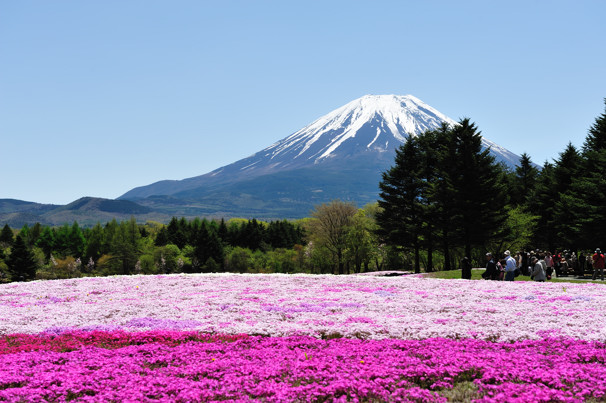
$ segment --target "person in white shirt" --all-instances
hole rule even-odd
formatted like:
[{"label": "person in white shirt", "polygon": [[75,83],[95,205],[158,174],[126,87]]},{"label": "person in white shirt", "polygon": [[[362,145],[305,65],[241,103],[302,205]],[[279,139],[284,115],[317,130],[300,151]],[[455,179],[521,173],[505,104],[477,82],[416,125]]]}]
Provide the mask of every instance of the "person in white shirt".
[{"label": "person in white shirt", "polygon": [[517,269],[517,265],[515,260],[511,255],[510,251],[508,250],[504,252],[504,253],[506,261],[505,274],[505,281],[514,281],[515,275],[515,270]]}]

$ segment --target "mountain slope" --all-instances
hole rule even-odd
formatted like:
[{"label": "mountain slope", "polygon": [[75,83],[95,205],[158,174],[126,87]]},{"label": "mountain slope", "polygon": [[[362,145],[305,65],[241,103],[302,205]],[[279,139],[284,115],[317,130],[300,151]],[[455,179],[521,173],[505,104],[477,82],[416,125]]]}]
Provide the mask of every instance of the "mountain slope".
[{"label": "mountain slope", "polygon": [[[134,200],[155,195],[177,195],[197,188],[234,183],[277,172],[321,165],[332,165],[338,169],[338,165],[366,155],[384,170],[393,160],[395,149],[407,139],[409,135],[417,135],[427,130],[438,128],[443,121],[454,125],[456,122],[413,96],[379,95],[368,95],[351,102],[333,111],[300,130],[253,155],[204,175],[177,181],[162,181],[146,186],[136,188],[124,194],[119,198]],[[520,157],[484,138],[484,148],[490,147],[496,159],[511,166],[516,165]]]},{"label": "mountain slope", "polygon": [[[354,201],[359,204],[377,199],[379,175],[393,164],[395,151],[407,138],[438,127],[444,122],[454,126],[456,122],[413,96],[381,95],[368,95],[351,102],[323,116],[295,133],[248,157],[203,175],[177,181],[163,181],[133,189],[120,197],[153,208],[159,208],[170,214],[199,211],[205,214],[212,211],[238,215],[253,210],[258,214],[265,212],[265,217],[272,217],[276,211],[289,212],[289,217],[306,215],[314,204],[337,198]],[[518,163],[520,157],[484,138],[483,147],[489,148],[496,160],[512,167]],[[175,204],[175,199],[183,202]]]}]

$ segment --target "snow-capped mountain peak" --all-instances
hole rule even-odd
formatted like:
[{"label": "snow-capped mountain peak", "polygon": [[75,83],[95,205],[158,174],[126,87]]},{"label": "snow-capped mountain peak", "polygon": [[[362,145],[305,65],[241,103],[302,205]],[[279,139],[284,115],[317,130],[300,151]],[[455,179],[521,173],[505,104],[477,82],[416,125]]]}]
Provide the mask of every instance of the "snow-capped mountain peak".
[{"label": "snow-capped mountain peak", "polygon": [[386,150],[394,148],[400,143],[404,142],[409,135],[417,135],[427,130],[439,127],[442,122],[457,123],[412,95],[365,95],[325,115],[288,137],[276,143],[259,153],[272,159],[283,157],[318,162],[326,158],[345,153],[350,154],[354,146],[359,153],[365,149]]},{"label": "snow-capped mountain peak", "polygon": [[[163,181],[131,190],[120,198],[134,199],[156,195],[173,195],[185,198],[197,197],[207,191],[231,184],[243,183],[259,178],[266,178],[257,183],[251,193],[259,192],[259,183],[268,183],[270,177],[282,179],[272,185],[277,189],[288,188],[293,184],[283,178],[287,176],[297,177],[297,172],[309,182],[311,174],[315,182],[312,192],[327,192],[336,185],[328,185],[323,179],[329,178],[328,171],[332,172],[332,178],[341,184],[349,180],[356,182],[344,194],[333,194],[346,200],[350,191],[357,195],[365,187],[368,201],[375,197],[381,173],[393,163],[396,148],[412,136],[440,127],[443,122],[453,125],[458,123],[412,95],[367,95],[350,102],[330,112],[289,136],[250,156],[201,176],[184,179],[180,181]],[[495,159],[512,167],[519,163],[518,156],[483,137],[483,146],[490,149]],[[287,191],[279,191],[279,199],[290,200],[303,197],[298,191],[286,198]]]}]

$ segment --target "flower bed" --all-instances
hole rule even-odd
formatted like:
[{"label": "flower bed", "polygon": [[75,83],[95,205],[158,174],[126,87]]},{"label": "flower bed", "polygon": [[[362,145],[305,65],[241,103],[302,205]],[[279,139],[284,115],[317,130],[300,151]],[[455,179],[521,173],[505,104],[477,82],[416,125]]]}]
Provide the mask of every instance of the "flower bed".
[{"label": "flower bed", "polygon": [[138,336],[122,332],[113,333],[99,332],[88,334],[80,332],[53,336],[48,335],[23,337],[22,343],[34,351],[16,353],[5,345],[0,356],[0,399],[55,400],[73,399],[102,401],[149,400],[185,401],[230,399],[237,400],[260,399],[269,401],[320,400],[330,399],[382,401],[404,399],[426,401],[446,401],[447,397],[502,401],[504,396],[522,401],[572,401],[590,398],[604,398],[606,345],[595,342],[554,339],[526,341],[510,344],[468,339],[458,341],[449,339],[399,340],[318,339],[306,336],[280,337],[238,337],[200,336],[196,333],[164,332],[146,332]]},{"label": "flower bed", "polygon": [[606,399],[606,365],[605,294],[603,285],[441,280],[412,277],[245,275],[220,274],[208,275],[136,276],[8,284],[0,287],[0,401],[208,401],[219,400],[312,401],[567,401],[602,400]]},{"label": "flower bed", "polygon": [[476,338],[494,341],[512,341],[556,336],[587,340],[606,341],[606,294],[602,285],[521,282],[513,283],[431,279],[405,277],[249,275],[217,274],[209,275],[134,276],[128,277],[90,278],[62,281],[41,281],[0,286],[0,334],[53,332],[58,333],[68,330],[144,331],[157,329],[190,330],[213,333],[277,336],[304,335],[324,337],[423,339],[435,337],[452,338]]}]

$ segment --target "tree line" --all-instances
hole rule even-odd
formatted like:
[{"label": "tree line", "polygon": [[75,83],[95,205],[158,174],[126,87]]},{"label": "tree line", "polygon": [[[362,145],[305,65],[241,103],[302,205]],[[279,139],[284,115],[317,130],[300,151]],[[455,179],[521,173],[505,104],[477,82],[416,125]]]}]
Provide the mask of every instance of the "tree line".
[{"label": "tree line", "polygon": [[496,161],[482,145],[481,131],[467,118],[452,126],[444,124],[439,128],[411,138],[397,150],[394,165],[384,173],[380,185],[379,211],[377,215],[378,233],[383,241],[413,256],[415,270],[420,271],[420,255],[426,256],[425,268],[434,269],[433,258],[438,255],[445,269],[456,268],[458,260],[464,256],[472,258],[477,266],[482,264],[484,254],[488,251],[499,253],[505,250],[530,250],[536,248],[553,251],[568,250],[572,251],[593,250],[606,240],[606,112],[596,118],[589,130],[582,148],[577,150],[570,142],[553,162],[546,161],[541,169],[534,164],[527,153],[523,154],[517,167],[513,170]]},{"label": "tree line", "polygon": [[[99,223],[89,228],[83,228],[76,222],[58,227],[44,226],[38,223],[31,227],[26,225],[17,230],[5,225],[0,232],[0,282],[110,275],[213,272],[276,272],[339,273],[375,270],[384,264],[374,232],[374,204],[360,210],[351,203],[334,201],[317,207],[311,217],[294,221],[285,220],[265,222],[254,219],[209,220],[198,218],[191,220],[173,217],[167,225],[155,222],[137,223],[135,219],[119,222],[113,220],[103,225]],[[347,218],[339,224],[337,237],[318,222],[327,218],[326,211],[346,211]]]}]

